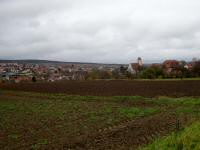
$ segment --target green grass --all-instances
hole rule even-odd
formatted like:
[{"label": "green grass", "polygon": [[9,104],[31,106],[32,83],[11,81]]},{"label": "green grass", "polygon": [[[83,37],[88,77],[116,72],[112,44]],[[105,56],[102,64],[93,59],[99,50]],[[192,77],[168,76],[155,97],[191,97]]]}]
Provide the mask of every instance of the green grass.
[{"label": "green grass", "polygon": [[148,101],[152,101],[150,102],[160,105],[167,105],[178,106],[182,105],[180,106],[200,106],[200,98],[186,97],[176,98],[162,97],[164,96],[160,97],[156,99],[151,99]]},{"label": "green grass", "polygon": [[142,108],[133,107],[129,108],[121,108],[120,111],[121,114],[129,118],[130,119],[132,119],[136,117],[139,117],[151,115],[159,112],[160,110],[157,108]]},{"label": "green grass", "polygon": [[155,142],[151,144],[144,148],[139,149],[142,150],[199,150],[200,148],[200,122],[197,122],[195,123],[189,127],[188,127],[181,132],[179,133],[174,133],[169,136],[166,137],[161,139],[156,140]]},{"label": "green grass", "polygon": [[200,108],[199,107],[189,106],[188,107],[184,106],[185,107],[179,107],[176,109],[176,113],[180,115],[185,114],[189,114],[193,116],[198,116],[196,117],[200,116]]},{"label": "green grass", "polygon": [[129,100],[132,101],[137,101],[143,99],[143,97],[141,96],[114,96],[112,97],[114,100],[125,101]]},{"label": "green grass", "polygon": [[50,142],[46,139],[40,139],[42,140],[38,141],[38,143],[32,145],[31,148],[31,149],[35,150],[42,149],[42,146],[50,144],[48,143]]}]

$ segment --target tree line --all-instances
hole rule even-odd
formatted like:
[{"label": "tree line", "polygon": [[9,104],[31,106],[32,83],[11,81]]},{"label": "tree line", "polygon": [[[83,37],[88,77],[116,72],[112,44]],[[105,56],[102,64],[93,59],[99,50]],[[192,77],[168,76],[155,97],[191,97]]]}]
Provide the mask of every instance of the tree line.
[{"label": "tree line", "polygon": [[127,67],[122,66],[111,71],[110,70],[102,69],[101,70],[95,69],[94,69],[86,75],[86,80],[105,79],[160,79],[179,78],[195,78],[200,77],[200,61],[197,61],[193,66],[193,67],[189,69],[185,67],[186,62],[183,62],[179,65],[170,69],[170,71],[167,70],[164,65],[156,65],[144,66],[139,69],[137,74],[132,74],[129,72]]}]

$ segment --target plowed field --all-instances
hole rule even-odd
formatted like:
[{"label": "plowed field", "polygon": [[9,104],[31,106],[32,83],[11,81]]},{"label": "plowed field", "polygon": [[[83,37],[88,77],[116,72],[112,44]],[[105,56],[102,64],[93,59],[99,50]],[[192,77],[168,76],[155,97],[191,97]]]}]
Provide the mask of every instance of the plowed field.
[{"label": "plowed field", "polygon": [[65,94],[56,94],[29,92],[11,91],[4,91],[6,90],[0,92],[0,149],[4,150],[17,149],[23,150],[32,149],[53,149],[92,150],[117,149],[121,150],[136,149],[147,144],[151,143],[158,138],[168,135],[174,131],[179,132],[190,124],[199,119],[200,111],[200,98],[192,98],[188,97],[182,98],[169,98],[165,97],[151,98],[146,98],[139,96],[69,96]]},{"label": "plowed field", "polygon": [[35,83],[27,84],[29,83],[19,84],[6,84],[0,85],[0,88],[9,90],[32,91],[38,92],[57,93],[64,93],[70,95],[84,95],[107,96],[115,96],[124,95],[122,96],[138,95],[147,97],[164,96],[178,97],[187,96],[200,96],[200,80],[194,81],[139,81],[122,81],[118,80],[120,81],[84,81],[82,82],[78,81],[74,81],[51,83]]}]

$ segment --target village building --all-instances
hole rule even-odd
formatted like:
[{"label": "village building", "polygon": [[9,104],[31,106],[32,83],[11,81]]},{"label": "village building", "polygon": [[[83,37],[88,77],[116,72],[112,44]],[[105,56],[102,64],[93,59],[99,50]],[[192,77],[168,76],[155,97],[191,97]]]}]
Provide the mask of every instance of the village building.
[{"label": "village building", "polygon": [[190,62],[184,66],[185,68],[191,71],[198,62],[199,60],[197,58],[193,58],[191,62]]},{"label": "village building", "polygon": [[177,70],[177,69],[180,65],[179,61],[175,60],[167,60],[163,62],[163,67],[165,74],[170,75],[176,75],[178,73]]},{"label": "village building", "polygon": [[187,63],[189,64],[184,65],[184,69],[185,68],[189,70],[193,70],[192,69],[194,65],[191,63]]},{"label": "village building", "polygon": [[165,60],[163,64],[165,68],[175,68],[179,66],[179,61],[175,60],[166,60],[166,62]]},{"label": "village building", "polygon": [[141,57],[138,57],[137,62],[138,63],[130,63],[128,67],[128,72],[129,72],[134,75],[137,75],[140,71],[143,65],[143,62]]}]

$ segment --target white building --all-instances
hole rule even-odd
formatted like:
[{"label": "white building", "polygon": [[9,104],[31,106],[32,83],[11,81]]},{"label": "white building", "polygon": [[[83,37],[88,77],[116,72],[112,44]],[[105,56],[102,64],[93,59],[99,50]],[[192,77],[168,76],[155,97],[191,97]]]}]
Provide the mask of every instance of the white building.
[{"label": "white building", "polygon": [[138,56],[137,63],[130,63],[128,67],[128,71],[132,74],[136,74],[141,70],[139,69],[143,66],[143,62],[140,56],[139,58]]}]

